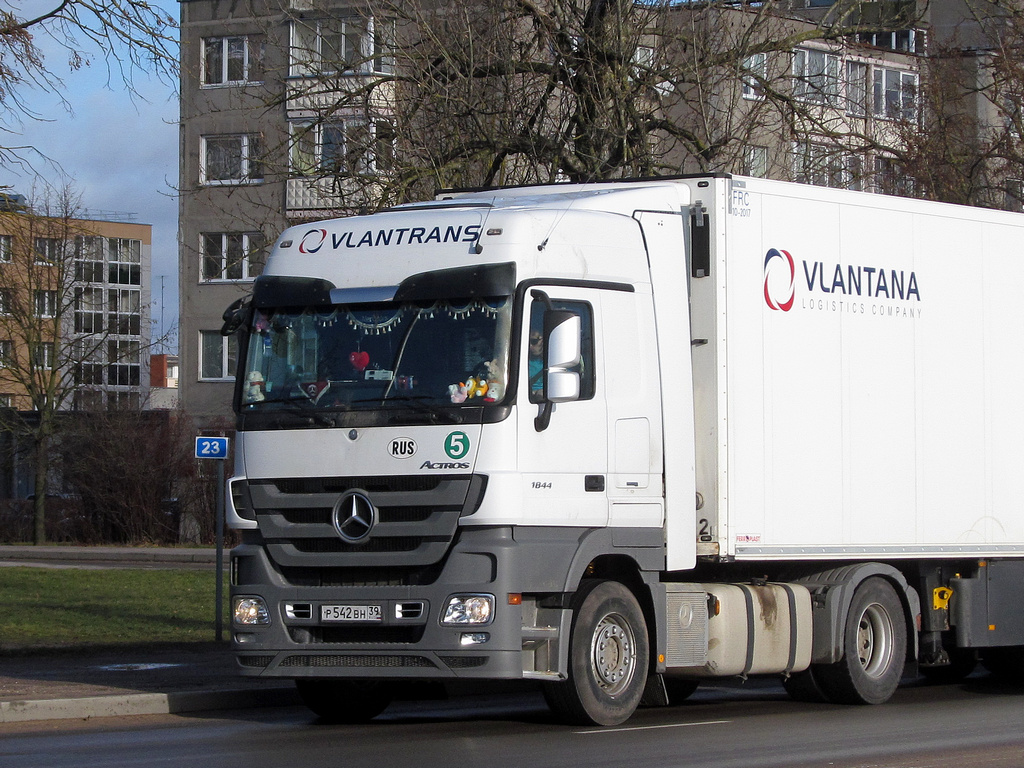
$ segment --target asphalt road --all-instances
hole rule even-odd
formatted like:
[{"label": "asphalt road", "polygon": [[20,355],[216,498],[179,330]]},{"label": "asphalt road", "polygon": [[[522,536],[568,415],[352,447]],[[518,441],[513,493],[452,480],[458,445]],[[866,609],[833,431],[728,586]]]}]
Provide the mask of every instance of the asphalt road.
[{"label": "asphalt road", "polygon": [[444,702],[396,703],[374,722],[363,726],[326,726],[302,708],[211,713],[207,716],[160,716],[28,725],[0,729],[0,766],[7,768],[109,768],[116,766],[228,768],[269,768],[329,766],[391,768],[513,767],[545,768],[642,766],[646,768],[801,768],[1021,768],[1024,764],[1024,690],[1003,687],[987,676],[977,676],[960,685],[905,687],[888,704],[876,707],[849,707],[795,703],[776,684],[716,685],[702,689],[686,704],[673,708],[642,710],[623,727],[602,729],[572,728],[553,724],[541,697],[531,693],[484,697],[464,697]]}]

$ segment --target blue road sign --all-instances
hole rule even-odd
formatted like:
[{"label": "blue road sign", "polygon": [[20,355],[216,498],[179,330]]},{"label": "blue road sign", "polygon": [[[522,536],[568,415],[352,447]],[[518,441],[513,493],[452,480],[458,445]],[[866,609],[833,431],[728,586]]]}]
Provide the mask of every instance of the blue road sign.
[{"label": "blue road sign", "polygon": [[202,459],[218,459],[223,460],[227,458],[229,442],[228,437],[219,437],[197,436],[195,440],[195,457]]}]

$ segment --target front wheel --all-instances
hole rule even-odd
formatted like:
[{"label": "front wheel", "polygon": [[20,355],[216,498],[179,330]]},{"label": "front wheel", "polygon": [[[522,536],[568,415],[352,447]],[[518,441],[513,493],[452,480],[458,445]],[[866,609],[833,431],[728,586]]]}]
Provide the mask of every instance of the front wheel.
[{"label": "front wheel", "polygon": [[894,587],[887,581],[877,576],[866,580],[857,588],[847,614],[844,632],[845,655],[837,663],[815,667],[813,677],[825,696],[834,703],[859,704],[878,704],[887,701],[897,689],[904,667],[907,644],[907,631],[902,603]]},{"label": "front wheel", "polygon": [[581,725],[617,725],[627,720],[638,706],[646,684],[649,656],[647,629],[641,608],[633,594],[617,581],[584,581],[574,599],[574,617],[570,640],[569,676],[565,682],[545,684],[544,690],[549,706],[566,723]]}]

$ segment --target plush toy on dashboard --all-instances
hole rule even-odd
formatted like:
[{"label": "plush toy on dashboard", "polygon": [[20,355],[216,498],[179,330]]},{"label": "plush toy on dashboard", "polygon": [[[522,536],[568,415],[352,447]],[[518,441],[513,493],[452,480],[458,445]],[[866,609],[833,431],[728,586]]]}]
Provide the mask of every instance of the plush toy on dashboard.
[{"label": "plush toy on dashboard", "polygon": [[466,383],[461,383],[448,386],[449,392],[452,403],[457,404],[465,402],[468,396]]},{"label": "plush toy on dashboard", "polygon": [[247,376],[244,397],[245,402],[250,403],[263,401],[265,398],[264,389],[265,383],[263,375],[258,371],[251,371]]},{"label": "plush toy on dashboard", "polygon": [[487,378],[486,383],[487,387],[485,400],[489,402],[495,402],[501,399],[504,394],[504,384],[501,373],[501,369],[497,357],[485,363],[487,371]]}]

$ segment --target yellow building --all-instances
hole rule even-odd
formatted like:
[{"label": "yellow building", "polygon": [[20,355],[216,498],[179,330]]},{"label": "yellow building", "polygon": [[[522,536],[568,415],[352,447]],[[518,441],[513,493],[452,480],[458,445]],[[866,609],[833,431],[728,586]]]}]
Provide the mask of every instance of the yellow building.
[{"label": "yellow building", "polygon": [[151,225],[95,219],[84,216],[41,215],[8,196],[0,204],[0,406],[22,411],[39,410],[43,403],[55,404],[57,410],[88,410],[119,406],[141,407],[148,389],[148,361],[151,245]]}]

